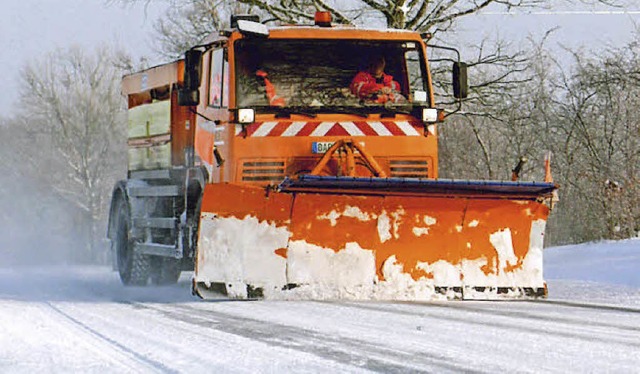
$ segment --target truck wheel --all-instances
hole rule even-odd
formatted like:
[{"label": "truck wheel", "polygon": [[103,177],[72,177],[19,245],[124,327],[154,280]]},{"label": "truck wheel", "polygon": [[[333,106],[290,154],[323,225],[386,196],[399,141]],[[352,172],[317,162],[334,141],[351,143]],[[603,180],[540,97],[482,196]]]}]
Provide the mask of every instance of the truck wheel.
[{"label": "truck wheel", "polygon": [[157,257],[152,260],[151,279],[151,283],[158,285],[169,285],[177,283],[181,272],[181,261],[175,258]]},{"label": "truck wheel", "polygon": [[150,267],[150,259],[148,255],[139,254],[134,252],[133,247],[133,242],[130,236],[130,223],[128,207],[126,201],[120,197],[117,211],[116,236],[114,241],[115,247],[115,251],[120,279],[124,285],[141,286],[146,285],[149,277]]}]

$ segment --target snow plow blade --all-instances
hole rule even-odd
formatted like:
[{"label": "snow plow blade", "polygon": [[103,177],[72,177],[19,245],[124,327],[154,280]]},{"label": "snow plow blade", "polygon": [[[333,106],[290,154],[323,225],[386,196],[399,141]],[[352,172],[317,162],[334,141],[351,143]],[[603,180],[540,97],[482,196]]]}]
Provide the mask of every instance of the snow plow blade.
[{"label": "snow plow blade", "polygon": [[549,210],[545,202],[557,187],[552,183],[536,183],[378,178],[303,176],[296,179],[287,179],[276,189],[236,184],[208,184],[203,195],[195,274],[193,282],[193,292],[205,298],[211,289],[225,289],[228,295],[235,298],[316,299],[368,299],[389,300],[480,299],[546,297],[546,289],[542,272],[542,251],[545,225]]},{"label": "snow plow blade", "polygon": [[320,176],[304,175],[296,179],[287,179],[279,186],[279,190],[285,192],[304,192],[378,195],[383,194],[424,196],[461,197],[528,199],[536,200],[547,197],[558,187],[552,183],[526,182],[517,182],[469,180],[428,180],[409,178],[373,178]]}]

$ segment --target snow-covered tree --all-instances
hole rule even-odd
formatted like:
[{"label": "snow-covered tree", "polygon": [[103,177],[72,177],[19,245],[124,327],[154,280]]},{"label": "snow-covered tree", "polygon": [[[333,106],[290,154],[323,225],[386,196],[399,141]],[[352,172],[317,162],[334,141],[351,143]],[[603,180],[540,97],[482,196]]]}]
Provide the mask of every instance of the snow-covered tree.
[{"label": "snow-covered tree", "polygon": [[123,54],[106,47],[97,48],[93,53],[88,53],[76,46],[65,50],[58,50],[28,64],[21,73],[21,109],[17,117],[26,134],[30,134],[29,147],[32,152],[26,155],[25,162],[31,165],[30,170],[51,186],[52,191],[83,212],[85,216],[77,222],[86,228],[87,246],[84,259],[95,260],[104,255],[98,251],[96,245],[104,235],[103,221],[114,178],[123,176],[126,163],[125,154],[126,120],[124,116],[124,101],[120,94],[121,70],[115,66]]}]

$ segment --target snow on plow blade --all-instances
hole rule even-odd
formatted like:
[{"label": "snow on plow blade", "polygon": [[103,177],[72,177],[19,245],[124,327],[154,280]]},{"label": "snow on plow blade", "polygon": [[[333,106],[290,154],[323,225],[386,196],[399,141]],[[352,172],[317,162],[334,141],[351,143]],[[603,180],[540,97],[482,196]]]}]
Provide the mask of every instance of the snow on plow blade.
[{"label": "snow on plow blade", "polygon": [[277,189],[235,184],[211,184],[206,186],[203,199],[193,292],[205,298],[210,289],[225,289],[229,296],[238,298],[257,297],[285,299],[347,299],[430,300],[436,298],[510,298],[547,296],[542,271],[542,254],[544,230],[549,210],[544,203],[556,187],[553,183],[500,182],[303,176],[298,179],[287,179]]}]

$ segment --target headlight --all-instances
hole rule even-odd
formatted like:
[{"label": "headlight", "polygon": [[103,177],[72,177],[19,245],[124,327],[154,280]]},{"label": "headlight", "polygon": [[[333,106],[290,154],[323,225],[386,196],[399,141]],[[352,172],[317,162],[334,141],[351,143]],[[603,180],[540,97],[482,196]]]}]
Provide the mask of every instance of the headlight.
[{"label": "headlight", "polygon": [[438,110],[434,108],[424,108],[422,112],[422,120],[425,122],[430,123],[434,123],[438,122]]},{"label": "headlight", "polygon": [[238,122],[242,124],[246,124],[253,123],[255,120],[255,113],[253,109],[238,109]]}]

